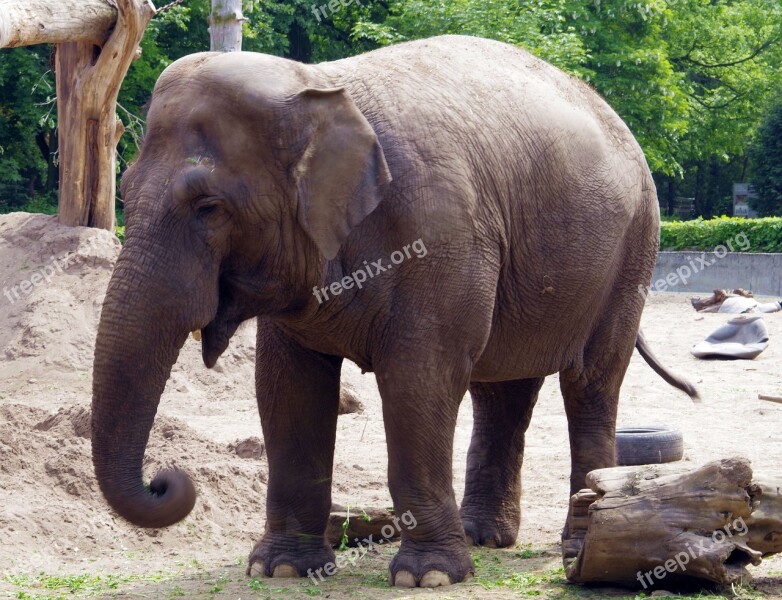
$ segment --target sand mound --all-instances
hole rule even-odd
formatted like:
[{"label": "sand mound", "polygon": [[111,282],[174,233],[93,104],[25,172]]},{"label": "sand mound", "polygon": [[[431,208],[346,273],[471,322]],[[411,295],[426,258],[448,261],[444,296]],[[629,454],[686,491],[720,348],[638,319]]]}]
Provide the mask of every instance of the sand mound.
[{"label": "sand mound", "polygon": [[112,268],[120,249],[119,241],[109,231],[87,228],[60,227],[54,216],[14,213],[0,216],[0,349],[0,378],[5,380],[4,391],[13,391],[19,384],[56,373],[60,381],[79,379],[79,373],[90,370],[98,316]]},{"label": "sand mound", "polygon": [[[177,549],[186,548],[189,556],[201,546],[216,548],[235,545],[237,538],[249,542],[261,533],[265,496],[266,466],[263,458],[241,457],[234,448],[204,439],[179,420],[163,416],[158,417],[150,437],[147,459],[143,468],[148,480],[161,468],[175,466],[185,469],[193,478],[199,495],[196,507],[186,522],[164,530],[141,530],[114,516],[104,501],[94,478],[89,441],[89,410],[82,406],[65,407],[53,415],[42,410],[16,404],[0,405],[0,485],[4,498],[0,511],[0,564],[26,572],[49,570],[63,563],[73,564],[75,560],[90,561],[110,555],[128,553],[134,549],[147,550],[151,544],[162,545],[176,555]],[[253,447],[259,440],[238,442],[235,447]]]}]

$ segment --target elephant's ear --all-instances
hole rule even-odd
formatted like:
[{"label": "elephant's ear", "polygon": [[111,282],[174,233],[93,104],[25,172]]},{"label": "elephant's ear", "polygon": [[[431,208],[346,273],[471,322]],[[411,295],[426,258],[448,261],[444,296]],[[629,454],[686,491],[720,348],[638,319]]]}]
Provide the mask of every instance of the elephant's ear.
[{"label": "elephant's ear", "polygon": [[297,197],[297,217],[300,224],[328,260],[333,259],[351,231],[378,206],[381,198],[381,187],[392,179],[381,147],[374,130],[343,88],[322,90],[309,89],[300,93],[296,99],[296,109],[310,124],[304,128],[308,136],[293,172]]}]

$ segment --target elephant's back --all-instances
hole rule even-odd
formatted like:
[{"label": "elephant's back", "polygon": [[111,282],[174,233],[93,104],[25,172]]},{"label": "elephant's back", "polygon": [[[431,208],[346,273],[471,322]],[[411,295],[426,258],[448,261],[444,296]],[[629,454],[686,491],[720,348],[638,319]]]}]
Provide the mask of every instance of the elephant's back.
[{"label": "elephant's back", "polygon": [[575,111],[598,122],[605,134],[625,142],[634,140],[624,123],[591,87],[521,48],[492,40],[468,36],[448,35],[398,44],[339,61],[317,65],[335,84],[347,87],[360,105],[365,102],[368,109],[380,105],[405,117],[415,116],[459,120],[465,129],[498,120],[507,125],[514,121],[525,125],[529,131],[542,131],[551,128],[545,116],[554,116],[563,111]]},{"label": "elephant's back", "polygon": [[334,85],[344,86],[376,129],[392,146],[414,148],[424,153],[427,163],[439,164],[442,152],[447,152],[449,161],[458,160],[460,148],[474,160],[476,156],[490,163],[515,160],[514,170],[525,180],[541,175],[539,165],[568,163],[573,166],[575,178],[609,159],[616,164],[617,156],[626,163],[622,170],[628,177],[639,181],[649,178],[642,151],[624,122],[591,87],[520,48],[488,39],[463,36],[441,36],[391,46],[351,58],[315,66]]},{"label": "elephant's back", "polygon": [[[520,222],[519,213],[581,213],[585,220],[599,222],[606,210],[617,215],[618,230],[641,208],[647,211],[650,200],[640,192],[654,187],[642,151],[624,123],[592,88],[520,48],[495,41],[463,36],[444,36],[392,46],[347,59],[316,66],[332,85],[344,86],[377,131],[395,179],[402,178],[401,187],[422,189],[421,180],[429,187],[456,199],[465,189],[473,192],[462,207],[466,219],[485,208],[503,215],[505,234],[513,235]],[[591,194],[583,194],[582,190],[602,190],[599,212]],[[418,181],[408,181],[411,173]],[[460,210],[452,204],[448,210]]]}]

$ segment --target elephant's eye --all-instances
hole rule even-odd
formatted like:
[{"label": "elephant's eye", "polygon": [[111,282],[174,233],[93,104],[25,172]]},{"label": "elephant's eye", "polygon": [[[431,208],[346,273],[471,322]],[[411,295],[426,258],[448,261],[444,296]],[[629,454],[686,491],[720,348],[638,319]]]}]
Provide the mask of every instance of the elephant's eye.
[{"label": "elephant's eye", "polygon": [[220,200],[212,197],[205,197],[195,200],[194,206],[196,213],[199,218],[207,217],[212,214],[215,213],[220,206]]}]

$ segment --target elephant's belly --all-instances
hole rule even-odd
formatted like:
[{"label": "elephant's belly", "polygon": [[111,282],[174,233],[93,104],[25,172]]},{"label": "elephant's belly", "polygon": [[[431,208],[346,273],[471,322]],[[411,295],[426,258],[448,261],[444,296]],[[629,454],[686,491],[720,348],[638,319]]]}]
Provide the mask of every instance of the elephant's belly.
[{"label": "elephant's belly", "polygon": [[496,327],[490,336],[485,348],[473,369],[471,380],[477,382],[494,382],[547,376],[565,369],[583,364],[583,350],[588,337],[588,330],[580,331],[575,328],[568,330],[557,327],[557,323],[548,323],[549,327],[531,326],[501,329]]}]

